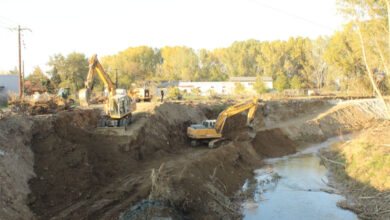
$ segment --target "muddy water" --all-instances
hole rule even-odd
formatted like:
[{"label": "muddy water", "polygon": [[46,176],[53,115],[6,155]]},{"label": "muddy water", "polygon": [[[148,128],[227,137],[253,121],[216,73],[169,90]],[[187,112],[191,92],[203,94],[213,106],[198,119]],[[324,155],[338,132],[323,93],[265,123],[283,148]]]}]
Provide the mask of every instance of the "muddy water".
[{"label": "muddy water", "polygon": [[332,138],[325,142],[302,149],[296,154],[280,158],[266,160],[266,166],[261,169],[255,171],[255,177],[247,180],[243,187],[243,191],[250,197],[243,203],[244,220],[265,219],[329,219],[340,219],[344,220],[351,219],[357,219],[356,215],[349,211],[341,209],[336,206],[336,202],[345,198],[335,193],[335,189],[330,188],[327,184],[328,180],[326,176],[327,170],[323,165],[320,165],[320,159],[316,156],[316,152],[321,148],[326,147],[339,140],[335,138]]}]

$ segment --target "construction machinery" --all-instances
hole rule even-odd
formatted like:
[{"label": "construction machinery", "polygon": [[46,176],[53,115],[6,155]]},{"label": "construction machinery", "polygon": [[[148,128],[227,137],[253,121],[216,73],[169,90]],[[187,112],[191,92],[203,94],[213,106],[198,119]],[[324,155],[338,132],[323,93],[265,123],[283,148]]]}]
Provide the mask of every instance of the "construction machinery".
[{"label": "construction machinery", "polygon": [[247,117],[247,125],[249,125],[253,119],[258,105],[257,98],[249,101],[239,103],[228,108],[221,112],[216,120],[205,120],[200,124],[194,124],[190,125],[187,129],[187,135],[191,141],[191,146],[197,146],[200,142],[208,143],[209,147],[213,148],[217,146],[218,142],[223,141],[222,132],[225,125],[226,120],[230,117],[237,114],[249,109]]},{"label": "construction machinery", "polygon": [[61,97],[63,101],[69,103],[70,105],[74,105],[74,100],[71,95],[70,92],[70,88],[61,88],[59,89],[57,94],[60,99]]},{"label": "construction machinery", "polygon": [[80,90],[79,93],[80,106],[84,107],[89,106],[90,96],[94,78],[97,73],[103,83],[106,91],[104,109],[105,114],[99,123],[99,127],[123,127],[127,128],[128,124],[131,124],[132,114],[136,109],[136,102],[131,99],[127,94],[125,89],[117,89],[106,72],[104,70],[97,58],[96,54],[92,56],[92,57],[89,63],[89,70],[86,82],[85,83],[85,88]]},{"label": "construction machinery", "polygon": [[152,98],[152,94],[151,94],[149,89],[143,88],[135,88],[131,93],[132,96],[134,100],[136,100],[138,102],[142,101],[145,102],[150,102]]}]

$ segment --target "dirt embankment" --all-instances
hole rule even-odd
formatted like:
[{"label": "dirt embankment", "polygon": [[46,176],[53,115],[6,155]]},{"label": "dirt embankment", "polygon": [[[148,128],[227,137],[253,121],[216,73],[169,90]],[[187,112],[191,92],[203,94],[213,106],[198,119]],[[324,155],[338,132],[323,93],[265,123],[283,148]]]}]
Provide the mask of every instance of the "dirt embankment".
[{"label": "dirt embankment", "polygon": [[[233,202],[234,194],[251,174],[252,170],[260,166],[262,157],[268,156],[263,150],[264,145],[254,145],[248,135],[242,115],[229,119],[225,135],[234,134],[229,144],[217,149],[209,149],[205,146],[198,148],[190,148],[186,135],[186,129],[189,124],[199,122],[211,113],[210,108],[172,103],[166,103],[148,106],[141,112],[134,114],[134,122],[127,132],[114,131],[108,132],[94,129],[100,112],[91,110],[61,112],[51,116],[37,116],[18,120],[14,118],[0,121],[0,125],[6,133],[2,133],[2,142],[6,143],[12,137],[7,120],[14,120],[18,138],[11,142],[14,157],[23,157],[21,172],[14,172],[7,166],[6,160],[0,155],[2,168],[9,174],[5,179],[10,189],[16,189],[8,194],[8,202],[1,198],[4,210],[17,210],[13,211],[0,211],[0,217],[15,219],[117,219],[120,215],[141,218],[146,215],[159,216],[165,215],[176,217],[171,213],[177,213],[197,219],[201,218],[216,219],[235,219],[240,216],[239,207]],[[149,204],[164,204],[164,208],[156,210],[156,205],[150,206],[142,212],[132,213],[128,209],[144,199],[149,199]],[[292,152],[294,148],[289,141],[280,141],[276,134],[274,148],[278,150],[280,155]],[[19,188],[11,187],[13,180],[21,184]],[[6,152],[7,148],[2,146],[1,150]],[[19,196],[19,201],[13,198]],[[273,141],[269,139],[271,146]],[[27,198],[30,188],[31,192]]]},{"label": "dirt embankment", "polygon": [[27,204],[26,198],[30,191],[28,184],[29,179],[35,176],[33,168],[34,160],[34,156],[29,146],[31,143],[32,135],[31,130],[33,123],[31,121],[19,116],[13,117],[6,117],[0,120],[0,219],[33,219],[33,214]]},{"label": "dirt embankment", "polygon": [[[127,132],[113,129],[109,132],[95,129],[100,112],[92,110],[61,112],[51,116],[36,116],[20,120],[13,118],[0,121],[1,129],[5,131],[0,138],[1,144],[9,142],[13,146],[11,155],[23,158],[21,164],[23,172],[20,177],[8,167],[6,161],[11,161],[11,156],[0,155],[0,163],[9,174],[6,178],[8,186],[16,179],[20,181],[20,188],[9,193],[8,197],[21,197],[12,204],[2,199],[4,210],[19,210],[7,214],[30,220],[34,214],[37,219],[116,219],[120,216],[124,219],[142,219],[146,216],[169,216],[176,220],[185,216],[197,219],[240,219],[239,207],[234,202],[235,194],[255,168],[261,167],[261,159],[267,157],[277,157],[295,152],[296,143],[292,140],[306,140],[313,141],[336,135],[341,131],[354,131],[367,125],[376,117],[367,113],[375,111],[365,105],[348,105],[342,106],[326,100],[303,101],[291,100],[286,102],[266,102],[259,106],[255,120],[254,136],[250,134],[245,126],[246,114],[238,115],[228,119],[224,133],[231,141],[222,147],[215,149],[209,149],[205,146],[190,148],[186,135],[186,128],[193,123],[198,123],[205,118],[214,119],[221,109],[221,103],[206,104],[188,103],[165,103],[161,104],[149,103],[142,105],[134,116],[134,121]],[[12,130],[6,123],[9,119],[16,126],[17,137],[13,141]],[[0,210],[0,217],[7,216],[5,212]],[[1,150],[6,152],[7,148],[2,146]],[[30,177],[29,188],[26,182]],[[30,187],[31,193],[26,199]],[[26,201],[31,210],[27,208]]]},{"label": "dirt embankment", "polygon": [[368,99],[366,100],[353,100],[349,101],[335,100],[290,100],[282,102],[269,101],[265,103],[261,110],[256,114],[255,123],[255,128],[259,131],[280,128],[282,132],[292,139],[301,143],[314,142],[319,142],[331,137],[343,134],[350,133],[371,127],[382,120],[384,113],[380,103],[374,99]]}]

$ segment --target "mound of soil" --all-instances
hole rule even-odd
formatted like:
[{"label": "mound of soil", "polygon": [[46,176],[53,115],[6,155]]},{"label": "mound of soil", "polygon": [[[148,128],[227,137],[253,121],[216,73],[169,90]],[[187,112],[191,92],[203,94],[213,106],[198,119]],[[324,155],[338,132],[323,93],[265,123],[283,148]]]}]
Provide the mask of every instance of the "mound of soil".
[{"label": "mound of soil", "polygon": [[293,141],[280,130],[282,129],[273,129],[257,132],[255,137],[252,141],[252,144],[257,153],[266,157],[280,157],[286,155],[295,153],[296,151],[297,144]]},{"label": "mound of soil", "polygon": [[67,110],[71,107],[69,102],[65,101],[61,98],[57,97],[49,97],[51,98],[35,101],[23,100],[12,100],[8,102],[9,108],[10,106],[11,111],[18,113],[22,113],[28,115],[33,115],[50,114],[65,110]]}]

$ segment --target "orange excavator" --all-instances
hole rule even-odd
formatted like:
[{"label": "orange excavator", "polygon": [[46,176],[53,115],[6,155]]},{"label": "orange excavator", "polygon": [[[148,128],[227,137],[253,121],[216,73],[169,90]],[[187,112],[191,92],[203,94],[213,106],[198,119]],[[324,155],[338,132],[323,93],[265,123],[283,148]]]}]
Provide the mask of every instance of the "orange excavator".
[{"label": "orange excavator", "polygon": [[105,114],[99,123],[99,127],[123,127],[127,128],[128,124],[130,124],[132,119],[132,114],[136,109],[136,102],[131,99],[127,94],[125,89],[116,89],[109,76],[104,70],[97,58],[96,54],[92,56],[92,57],[89,63],[89,70],[86,82],[85,83],[85,88],[79,91],[79,95],[80,105],[84,107],[89,106],[90,96],[94,78],[96,73],[102,81],[106,90],[108,93],[105,98],[104,110]]},{"label": "orange excavator", "polygon": [[200,124],[194,124],[190,125],[187,129],[187,136],[190,138],[192,146],[197,146],[200,142],[208,143],[210,148],[215,148],[218,142],[223,140],[222,133],[225,123],[227,118],[242,112],[249,109],[247,119],[247,126],[254,118],[254,117],[258,104],[257,98],[249,101],[239,103],[230,107],[229,107],[219,114],[217,120],[205,120]]}]

